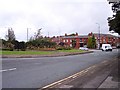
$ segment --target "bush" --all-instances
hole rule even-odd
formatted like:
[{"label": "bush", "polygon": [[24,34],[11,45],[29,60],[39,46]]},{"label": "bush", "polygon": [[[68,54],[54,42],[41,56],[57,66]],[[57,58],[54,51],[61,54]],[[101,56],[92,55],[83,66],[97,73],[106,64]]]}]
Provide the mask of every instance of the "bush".
[{"label": "bush", "polygon": [[57,48],[57,50],[63,50],[63,48]]},{"label": "bush", "polygon": [[10,51],[13,51],[13,49],[10,49]]},{"label": "bush", "polygon": [[69,47],[61,47],[57,48],[57,50],[71,50],[71,48]]},{"label": "bush", "polygon": [[2,48],[3,51],[13,51],[13,49],[6,48]]}]

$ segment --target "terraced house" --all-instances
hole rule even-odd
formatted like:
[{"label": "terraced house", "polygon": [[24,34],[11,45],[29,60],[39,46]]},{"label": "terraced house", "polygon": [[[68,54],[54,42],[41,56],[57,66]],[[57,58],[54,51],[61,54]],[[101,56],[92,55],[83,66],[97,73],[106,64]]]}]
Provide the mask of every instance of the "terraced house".
[{"label": "terraced house", "polygon": [[75,41],[75,47],[73,48],[77,48],[87,46],[88,38],[92,36],[93,35],[94,35],[96,40],[96,43],[97,49],[99,44],[100,46],[104,43],[105,44],[111,44],[113,46],[117,46],[120,42],[120,37],[114,36],[110,34],[105,34],[91,33],[93,32],[89,33],[88,35],[78,35],[78,33],[77,33],[73,35],[72,34],[70,35],[64,34],[66,35],[62,36],[52,37],[52,41],[57,43],[58,45],[62,43],[62,45],[69,47],[73,47],[73,41]]}]

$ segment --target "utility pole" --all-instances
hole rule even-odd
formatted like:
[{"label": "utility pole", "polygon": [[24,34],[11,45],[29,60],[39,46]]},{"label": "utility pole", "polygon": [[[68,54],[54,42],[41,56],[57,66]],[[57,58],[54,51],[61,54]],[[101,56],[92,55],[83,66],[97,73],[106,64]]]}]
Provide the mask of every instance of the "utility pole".
[{"label": "utility pole", "polygon": [[49,37],[49,31],[48,33],[48,39]]},{"label": "utility pole", "polygon": [[98,25],[98,43],[99,41],[98,45],[98,49],[100,49],[100,24],[99,23],[95,23]]},{"label": "utility pole", "polygon": [[27,28],[27,43],[29,39],[29,29],[30,29],[32,28]]},{"label": "utility pole", "polygon": [[27,43],[28,41],[28,35],[29,31],[27,27]]}]

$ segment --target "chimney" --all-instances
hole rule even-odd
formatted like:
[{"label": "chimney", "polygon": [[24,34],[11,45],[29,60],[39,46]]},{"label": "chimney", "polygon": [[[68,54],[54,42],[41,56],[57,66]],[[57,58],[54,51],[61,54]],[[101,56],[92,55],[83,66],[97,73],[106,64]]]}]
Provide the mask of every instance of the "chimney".
[{"label": "chimney", "polygon": [[76,36],[78,36],[78,33],[76,31]]},{"label": "chimney", "polygon": [[66,36],[67,36],[66,32],[65,35]]}]

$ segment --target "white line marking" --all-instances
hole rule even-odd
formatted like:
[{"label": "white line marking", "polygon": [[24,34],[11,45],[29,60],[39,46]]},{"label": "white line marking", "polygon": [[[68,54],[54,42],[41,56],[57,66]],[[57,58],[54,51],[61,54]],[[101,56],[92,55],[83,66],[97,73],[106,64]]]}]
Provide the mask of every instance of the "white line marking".
[{"label": "white line marking", "polygon": [[10,69],[0,70],[0,72],[12,71],[17,69],[15,68]]}]

